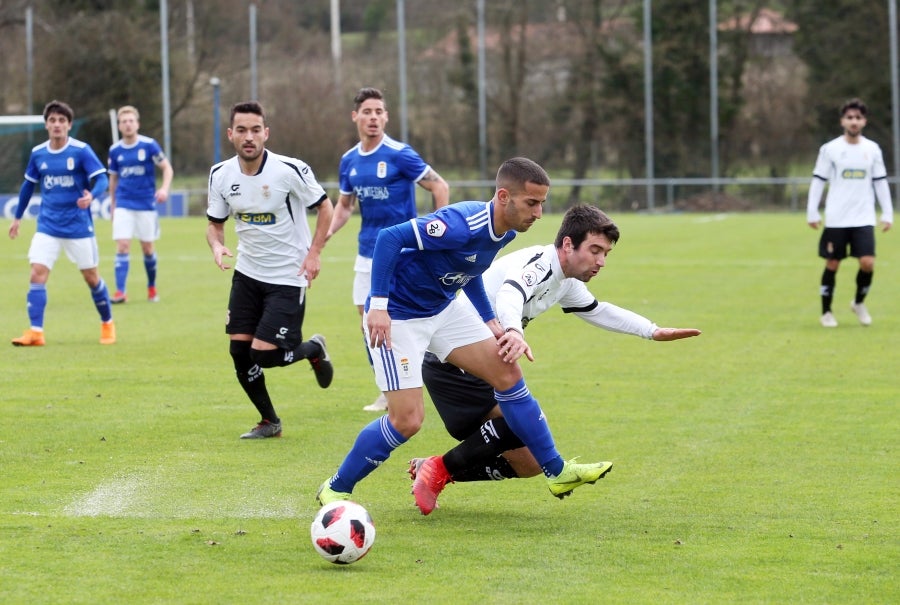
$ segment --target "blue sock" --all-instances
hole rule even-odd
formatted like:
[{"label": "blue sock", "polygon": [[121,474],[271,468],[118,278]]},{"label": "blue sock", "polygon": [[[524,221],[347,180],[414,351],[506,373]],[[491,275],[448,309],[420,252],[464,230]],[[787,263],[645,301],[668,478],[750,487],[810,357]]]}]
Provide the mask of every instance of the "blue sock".
[{"label": "blue sock", "polygon": [[101,318],[104,323],[112,320],[110,297],[105,281],[101,278],[96,287],[91,288],[91,294],[95,305]]},{"label": "blue sock", "polygon": [[552,435],[543,413],[536,399],[531,395],[523,377],[516,385],[505,391],[495,391],[495,397],[508,424],[515,434],[524,442],[540,465],[545,475],[549,477],[558,475],[563,469],[564,461],[556,449]]},{"label": "blue sock", "polygon": [[28,315],[32,328],[36,328],[43,329],[44,315],[47,302],[47,293],[45,284],[41,284],[31,283],[26,298]]},{"label": "blue sock", "polygon": [[114,267],[117,292],[126,293],[126,285],[129,268],[129,255],[126,253],[117,253],[115,257],[115,263]]},{"label": "blue sock", "polygon": [[148,287],[154,287],[155,285],[157,269],[157,256],[155,252],[144,256],[144,265],[146,270],[147,276]]},{"label": "blue sock", "polygon": [[341,464],[337,472],[331,479],[331,489],[338,492],[351,493],[357,483],[363,479],[389,457],[392,451],[407,441],[391,424],[388,419],[388,414],[368,424],[359,434],[353,446]]}]

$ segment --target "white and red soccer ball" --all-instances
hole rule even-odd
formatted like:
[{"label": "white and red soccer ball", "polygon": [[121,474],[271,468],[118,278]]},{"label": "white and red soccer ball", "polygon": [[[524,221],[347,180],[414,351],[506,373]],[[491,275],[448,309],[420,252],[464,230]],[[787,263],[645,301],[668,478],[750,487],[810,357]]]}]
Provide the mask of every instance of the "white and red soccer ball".
[{"label": "white and red soccer ball", "polygon": [[311,525],[311,539],[316,552],[328,561],[337,564],[350,564],[364,557],[370,551],[375,539],[375,527],[369,514],[364,507],[354,502],[342,500],[327,504],[320,509]]}]

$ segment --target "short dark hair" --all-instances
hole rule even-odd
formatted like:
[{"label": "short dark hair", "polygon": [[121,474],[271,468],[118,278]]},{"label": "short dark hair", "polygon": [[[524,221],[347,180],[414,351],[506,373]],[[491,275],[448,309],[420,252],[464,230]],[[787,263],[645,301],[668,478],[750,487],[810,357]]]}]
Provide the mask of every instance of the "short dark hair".
[{"label": "short dark hair", "polygon": [[74,120],[74,113],[71,107],[67,103],[56,100],[52,100],[45,105],[43,112],[43,117],[45,122],[51,113],[59,114],[65,116],[70,123]]},{"label": "short dark hair", "polygon": [[265,112],[261,104],[256,101],[247,101],[243,102],[239,102],[232,106],[230,114],[230,123],[233,125],[235,114],[240,113],[248,113],[255,114],[262,117],[264,125],[266,119]]},{"label": "short dark hair", "polygon": [[569,237],[574,247],[578,248],[589,234],[605,235],[612,244],[616,244],[620,236],[619,229],[609,216],[597,207],[584,204],[578,204],[569,208],[565,213],[554,243],[556,248],[562,248],[564,237]]},{"label": "short dark hair", "polygon": [[523,189],[525,184],[529,182],[550,187],[550,180],[545,170],[537,163],[527,158],[521,157],[515,157],[505,161],[500,167],[497,173],[496,180],[496,187],[516,191]]},{"label": "short dark hair", "polygon": [[381,100],[386,108],[386,103],[384,100],[384,96],[381,90],[373,87],[364,87],[359,90],[354,98],[354,110],[358,111],[363,102],[369,99],[374,99]]},{"label": "short dark hair", "polygon": [[840,111],[840,117],[843,117],[848,110],[852,109],[856,109],[861,113],[863,117],[867,117],[867,106],[861,99],[857,98],[853,98],[848,100],[841,106]]}]

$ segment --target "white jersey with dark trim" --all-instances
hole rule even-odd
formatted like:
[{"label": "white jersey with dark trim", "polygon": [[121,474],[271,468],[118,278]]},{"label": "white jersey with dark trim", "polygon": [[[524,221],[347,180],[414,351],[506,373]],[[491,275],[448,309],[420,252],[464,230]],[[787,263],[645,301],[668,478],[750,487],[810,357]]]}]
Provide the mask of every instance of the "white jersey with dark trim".
[{"label": "white jersey with dark trim", "polygon": [[326,198],[326,193],[316,179],[311,168],[301,160],[279,155],[266,150],[260,169],[255,175],[242,174],[237,156],[214,165],[210,170],[207,214],[210,221],[223,222],[231,215],[235,220],[235,230],[238,237],[236,270],[250,277],[267,283],[300,286],[308,285],[307,277],[297,275],[311,245],[311,236],[306,210],[316,206]]},{"label": "white jersey with dark trim", "polygon": [[629,334],[650,339],[658,326],[648,319],[635,313],[607,302],[598,302],[585,283],[575,278],[567,278],[563,273],[555,246],[533,246],[513,252],[495,260],[483,276],[484,286],[499,322],[504,329],[512,328],[522,331],[529,322],[558,303],[566,313],[573,313],[592,325],[611,331]]},{"label": "white jersey with dark trim", "polygon": [[[874,181],[886,178],[887,174],[881,150],[878,144],[871,140],[861,136],[856,144],[848,143],[842,135],[821,146],[813,173],[814,177],[828,182],[828,190],[825,203],[825,227],[856,227],[876,224]],[[884,206],[883,201],[879,199],[883,212]]]}]

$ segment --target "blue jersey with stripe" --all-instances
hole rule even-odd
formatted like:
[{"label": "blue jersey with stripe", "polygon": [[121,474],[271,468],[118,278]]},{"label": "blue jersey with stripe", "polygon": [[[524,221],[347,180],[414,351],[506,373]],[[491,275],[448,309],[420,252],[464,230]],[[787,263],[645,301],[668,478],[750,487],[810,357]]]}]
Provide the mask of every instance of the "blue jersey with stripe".
[{"label": "blue jersey with stripe", "polygon": [[[499,236],[493,222],[493,203],[469,201],[451,204],[427,215],[387,229],[381,237],[373,259],[371,297],[389,297],[388,311],[392,319],[408,319],[434,316],[448,306],[460,289],[464,290],[482,314],[491,310],[484,293],[481,275],[489,268],[499,250],[515,238],[516,232],[511,230]],[[380,247],[382,238],[389,239],[403,247]]]},{"label": "blue jersey with stripe", "polygon": [[415,185],[430,169],[415,150],[406,144],[395,140],[385,135],[378,147],[369,152],[363,152],[359,143],[342,156],[339,168],[339,180],[340,194],[355,195],[359,203],[361,218],[361,227],[358,239],[358,254],[368,258],[372,257],[376,240],[380,230],[413,218],[417,215]]},{"label": "blue jersey with stripe", "polygon": [[25,179],[39,186],[41,191],[41,206],[37,221],[37,231],[55,237],[75,239],[94,236],[94,231],[91,210],[79,208],[77,202],[85,190],[91,190],[91,179],[106,172],[105,167],[88,144],[70,137],[61,150],[51,150],[47,141],[33,148],[25,174]]},{"label": "blue jersey with stripe", "polygon": [[156,206],[156,178],[155,167],[165,160],[165,155],[158,142],[148,136],[138,135],[137,141],[128,147],[122,140],[110,147],[108,165],[110,173],[118,176],[115,197],[116,207],[134,210],[154,210]]}]

